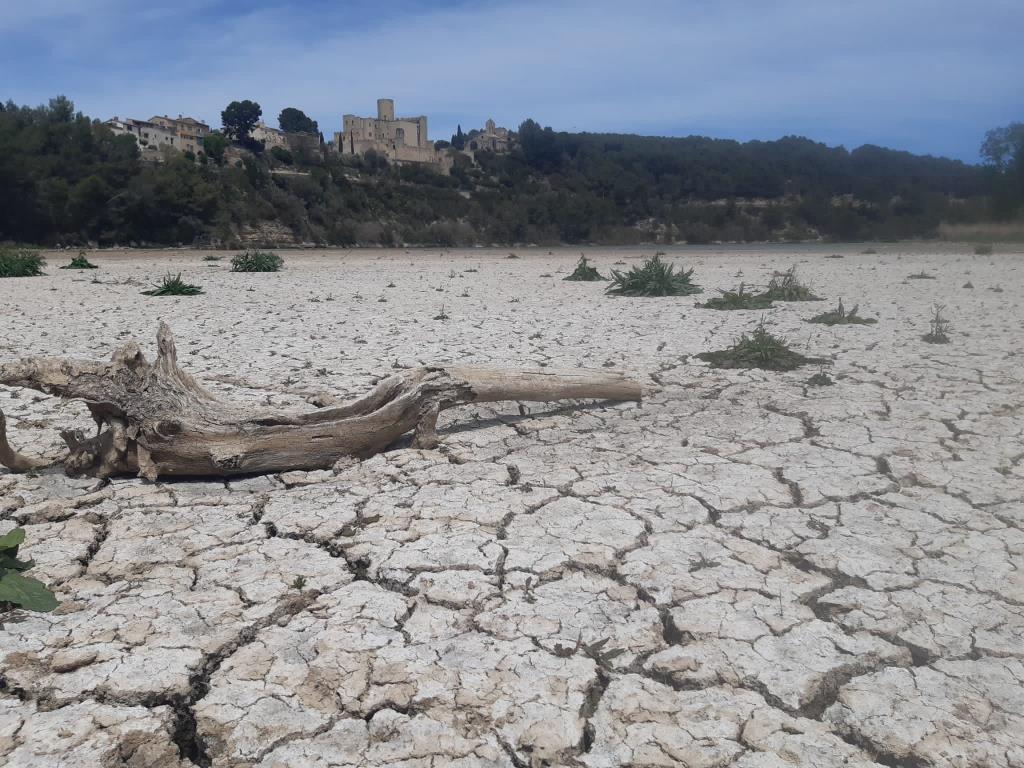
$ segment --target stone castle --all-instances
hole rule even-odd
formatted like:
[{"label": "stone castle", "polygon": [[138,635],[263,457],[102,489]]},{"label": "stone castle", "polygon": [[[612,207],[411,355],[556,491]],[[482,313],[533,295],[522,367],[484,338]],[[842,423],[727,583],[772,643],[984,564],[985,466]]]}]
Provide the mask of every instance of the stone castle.
[{"label": "stone castle", "polygon": [[428,163],[442,165],[446,159],[434,147],[428,136],[426,116],[395,118],[394,100],[390,99],[377,99],[377,118],[361,117],[350,114],[343,115],[343,131],[334,134],[334,142],[338,152],[344,155],[362,155],[371,150],[386,157],[391,161]]}]

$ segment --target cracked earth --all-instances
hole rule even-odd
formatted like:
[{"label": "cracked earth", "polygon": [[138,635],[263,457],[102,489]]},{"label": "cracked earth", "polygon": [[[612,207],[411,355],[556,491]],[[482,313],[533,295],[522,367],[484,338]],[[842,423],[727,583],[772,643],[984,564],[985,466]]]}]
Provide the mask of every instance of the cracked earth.
[{"label": "cracked earth", "polygon": [[[35,576],[52,585],[63,604],[52,614],[0,613],[0,763],[9,766],[232,767],[648,766],[1021,768],[1024,764],[1024,430],[1021,342],[1024,284],[1020,255],[974,256],[968,247],[887,245],[875,256],[842,246],[680,249],[667,258],[694,268],[706,296],[653,299],[605,298],[600,283],[564,283],[577,251],[456,251],[286,252],[283,273],[245,275],[191,251],[89,255],[102,269],[81,274],[56,269],[68,255],[51,255],[47,277],[0,281],[0,359],[32,354],[105,357],[132,335],[149,350],[160,318],[176,331],[183,366],[222,396],[259,405],[306,408],[323,393],[354,398],[396,368],[430,363],[625,370],[651,387],[643,404],[496,404],[444,412],[436,452],[399,445],[379,457],[324,470],[222,481],[70,480],[54,467],[29,476],[0,472],[0,533],[23,525]],[[834,386],[808,386],[817,366],[786,373],[713,369],[692,357],[749,331],[762,316],[800,352],[830,359]],[[92,425],[84,406],[7,388],[0,396],[18,450],[58,459],[59,429]],[[784,303],[766,313],[705,311],[693,305],[718,289],[760,283],[794,263],[826,302]],[[204,296],[176,299],[138,295],[169,268],[206,288]],[[841,298],[879,324],[826,327],[803,322]],[[587,254],[602,273],[639,262],[643,249],[591,249]],[[950,345],[922,342],[935,302],[952,322]],[[936,280],[906,280],[924,269]]]}]

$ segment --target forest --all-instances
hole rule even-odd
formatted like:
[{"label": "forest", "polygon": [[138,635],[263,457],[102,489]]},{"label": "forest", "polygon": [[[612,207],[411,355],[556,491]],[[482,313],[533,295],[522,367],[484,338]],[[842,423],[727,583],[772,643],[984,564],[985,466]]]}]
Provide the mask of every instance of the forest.
[{"label": "forest", "polygon": [[451,148],[454,166],[448,175],[422,165],[391,165],[381,155],[339,156],[321,142],[300,142],[289,150],[266,151],[248,139],[199,157],[168,149],[159,163],[141,161],[134,138],[114,135],[105,125],[76,111],[72,101],[60,96],[41,107],[0,104],[0,240],[39,245],[192,245],[233,248],[243,244],[389,245],[558,244],[688,243],[825,240],[892,240],[934,236],[940,224],[972,224],[1019,219],[1024,198],[1024,133],[1019,123],[989,132],[982,146],[983,165],[869,146],[849,150],[798,137],[745,142],[700,137],[672,138],[557,132],[528,119],[518,127],[518,144],[508,153],[477,152],[474,159]]}]

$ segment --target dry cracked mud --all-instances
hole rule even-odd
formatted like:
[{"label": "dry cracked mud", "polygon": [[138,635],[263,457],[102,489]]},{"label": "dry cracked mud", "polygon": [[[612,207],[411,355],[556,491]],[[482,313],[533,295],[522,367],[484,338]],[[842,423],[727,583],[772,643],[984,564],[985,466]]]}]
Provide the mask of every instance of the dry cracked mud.
[{"label": "dry cracked mud", "polygon": [[[52,584],[63,604],[52,614],[0,613],[0,763],[9,766],[225,767],[651,766],[1021,768],[1024,764],[1024,392],[1020,341],[1024,317],[1022,254],[972,255],[969,247],[889,245],[868,256],[853,246],[671,249],[708,290],[761,283],[794,263],[825,302],[783,304],[771,311],[714,312],[693,306],[704,298],[604,298],[601,284],[566,283],[576,250],[458,251],[287,252],[280,274],[237,274],[193,251],[89,254],[101,268],[87,275],[55,269],[66,257],[52,254],[48,277],[0,281],[0,359],[29,354],[104,357],[131,335],[148,349],[160,318],[176,332],[184,366],[222,394],[246,402],[308,408],[320,393],[354,397],[392,369],[433,362],[521,367],[623,369],[651,386],[644,403],[497,404],[445,412],[438,451],[398,446],[377,457],[327,470],[218,481],[75,480],[52,468],[28,476],[0,472],[0,532],[23,525],[36,576]],[[692,356],[725,346],[761,319],[807,355],[829,358],[833,387],[807,385],[816,368],[783,373],[712,369]],[[29,455],[60,456],[59,429],[91,424],[84,408],[21,389],[0,390],[13,441]],[[204,296],[168,299],[138,295],[169,268],[206,288]],[[825,327],[805,323],[840,298],[879,320],[878,325]],[[920,340],[936,302],[952,322],[951,344],[931,345]],[[602,274],[618,262],[637,263],[645,249],[587,249]],[[924,268],[937,280],[906,281]]]}]

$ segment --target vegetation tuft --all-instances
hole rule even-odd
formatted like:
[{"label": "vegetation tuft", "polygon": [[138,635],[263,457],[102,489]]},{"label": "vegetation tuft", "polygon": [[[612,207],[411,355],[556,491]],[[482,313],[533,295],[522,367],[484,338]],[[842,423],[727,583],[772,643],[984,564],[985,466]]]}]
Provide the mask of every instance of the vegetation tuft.
[{"label": "vegetation tuft", "polygon": [[849,310],[845,309],[842,299],[840,298],[836,309],[827,311],[809,319],[807,322],[825,324],[831,326],[845,324],[874,324],[878,321],[874,318],[867,318],[858,315],[858,311],[859,305],[855,305]]},{"label": "vegetation tuft", "polygon": [[827,364],[823,359],[806,357],[791,349],[784,337],[775,336],[766,329],[763,318],[751,334],[742,334],[731,347],[723,350],[700,353],[697,357],[710,363],[715,368],[753,368],[776,371],[788,371],[807,364]]},{"label": "vegetation tuft", "polygon": [[993,255],[993,246],[990,244],[980,244],[975,246],[974,251],[974,255]]},{"label": "vegetation tuft", "polygon": [[203,257],[203,261],[210,262],[216,262],[221,261],[223,257],[219,255],[211,254],[207,254]]},{"label": "vegetation tuft", "polygon": [[565,281],[602,281],[606,279],[599,272],[597,268],[590,265],[587,258],[581,254],[574,270],[571,274],[564,278]]},{"label": "vegetation tuft", "polygon": [[180,274],[174,275],[168,273],[162,280],[160,284],[156,285],[152,290],[142,291],[142,295],[157,296],[186,296],[197,295],[203,293],[202,287],[184,282],[181,278]]},{"label": "vegetation tuft", "polygon": [[947,333],[950,329],[950,322],[942,316],[942,311],[946,308],[942,305],[935,304],[933,310],[933,315],[929,322],[929,332],[923,335],[922,339],[926,342],[936,344],[944,344],[951,343]]},{"label": "vegetation tuft", "polygon": [[40,276],[44,274],[42,269],[46,262],[37,252],[24,249],[0,248],[0,278],[11,277],[21,277]]},{"label": "vegetation tuft", "polygon": [[745,285],[741,283],[736,291],[719,291],[722,295],[708,299],[705,303],[696,305],[703,308],[721,310],[735,310],[768,309],[773,308],[772,300],[764,294],[759,294],[748,292]]},{"label": "vegetation tuft", "polygon": [[830,386],[834,384],[834,382],[830,376],[822,370],[809,378],[805,383],[809,386],[815,387]]},{"label": "vegetation tuft", "polygon": [[784,272],[775,272],[762,296],[774,301],[816,301],[821,300],[819,296],[814,295],[809,286],[800,282],[795,265]]},{"label": "vegetation tuft", "polygon": [[936,279],[934,275],[928,273],[922,269],[920,272],[908,275],[908,279]]},{"label": "vegetation tuft", "polygon": [[25,529],[16,528],[0,537],[0,611],[9,609],[16,606],[27,610],[49,612],[57,607],[58,602],[52,591],[41,582],[31,577],[26,576],[22,573],[33,565],[33,561],[23,561],[18,559],[18,548],[25,540]]},{"label": "vegetation tuft", "polygon": [[672,296],[689,295],[702,292],[702,288],[690,282],[694,269],[676,272],[674,264],[662,262],[660,252],[639,267],[633,266],[627,273],[612,269],[612,283],[606,290],[606,294],[624,296]]},{"label": "vegetation tuft", "polygon": [[283,259],[273,252],[256,250],[247,251],[232,258],[232,272],[278,272],[283,265]]},{"label": "vegetation tuft", "polygon": [[60,267],[60,269],[74,269],[78,270],[85,269],[97,269],[98,266],[88,261],[85,251],[80,251],[78,256],[74,257],[68,265]]}]

